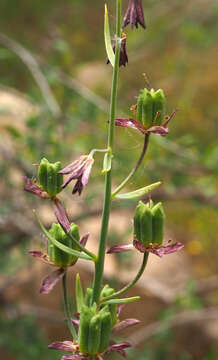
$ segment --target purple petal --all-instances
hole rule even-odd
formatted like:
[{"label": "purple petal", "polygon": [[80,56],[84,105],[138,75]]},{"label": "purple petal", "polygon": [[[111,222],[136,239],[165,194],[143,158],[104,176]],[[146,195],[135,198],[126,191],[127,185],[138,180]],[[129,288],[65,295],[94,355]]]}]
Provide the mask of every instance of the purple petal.
[{"label": "purple petal", "polygon": [[176,252],[180,250],[184,247],[184,244],[178,242],[171,245],[163,246],[158,247],[160,248],[148,250],[152,253],[160,257],[164,257],[162,256]]},{"label": "purple petal", "polygon": [[67,233],[70,231],[70,223],[66,210],[64,206],[61,202],[61,201],[56,198],[53,201],[53,205],[55,214],[58,221],[63,228]]},{"label": "purple petal", "polygon": [[77,354],[74,355],[72,354],[73,355],[67,354],[63,356],[62,356],[61,360],[80,360],[78,359],[83,360],[88,360],[88,356]]},{"label": "purple petal", "polygon": [[127,358],[126,353],[124,350],[125,349],[131,347],[131,344],[127,342],[122,342],[124,343],[114,344],[112,345],[108,347],[108,348],[105,352],[105,354],[116,351],[117,352],[121,354],[124,358]]},{"label": "purple petal", "polygon": [[148,252],[152,253],[160,257],[164,257],[162,256],[165,255],[176,252],[182,249],[185,246],[181,243],[176,243],[165,246],[154,244],[153,244],[149,247],[144,247],[138,240],[134,239],[133,244],[136,249],[143,253]]},{"label": "purple petal", "polygon": [[82,167],[84,162],[85,162],[87,156],[79,156],[81,157],[70,164],[68,165],[60,171],[58,172],[61,174],[69,174],[73,172],[76,172],[81,166],[82,164]]},{"label": "purple petal", "polygon": [[47,254],[44,254],[40,251],[33,251],[35,250],[31,251],[32,250],[28,251],[29,254],[35,258],[36,258],[42,261],[47,264],[52,265],[54,265],[53,262],[49,261]]},{"label": "purple petal", "polygon": [[126,319],[120,322],[113,327],[112,331],[114,332],[118,332],[123,330],[128,327],[133,326],[139,323],[140,323],[140,321],[136,319],[132,318],[128,319]]},{"label": "purple petal", "polygon": [[133,250],[133,245],[131,244],[127,245],[116,245],[111,247],[107,252],[107,254],[116,253],[124,252]]},{"label": "purple petal", "polygon": [[48,346],[49,349],[53,349],[67,351],[72,352],[76,350],[76,348],[75,344],[71,341],[57,341],[59,342],[54,342]]},{"label": "purple petal", "polygon": [[83,186],[81,180],[81,176],[77,181],[73,189],[72,194],[76,194],[78,192],[79,195],[81,195],[83,188]]},{"label": "purple petal", "polygon": [[89,158],[89,163],[87,159],[87,164],[82,175],[81,180],[83,186],[85,187],[87,185],[90,175],[93,163],[94,163],[94,159],[93,158]]},{"label": "purple petal", "polygon": [[88,233],[86,234],[81,238],[80,243],[83,247],[85,247],[90,234],[91,233]]},{"label": "purple petal", "polygon": [[115,119],[115,125],[118,126],[125,127],[133,129],[138,130],[144,134],[147,132],[144,128],[137,120],[130,118],[129,119],[123,118],[117,118],[119,119]]},{"label": "purple petal", "polygon": [[121,312],[125,306],[127,304],[119,304],[117,307],[117,314],[118,318]]},{"label": "purple petal", "polygon": [[41,198],[46,199],[50,198],[50,197],[47,192],[46,192],[43,190],[37,185],[33,183],[31,179],[30,179],[26,176],[24,176],[24,181],[25,179],[26,185],[24,186],[24,190],[33,194],[40,197]]},{"label": "purple petal", "polygon": [[78,332],[79,326],[79,320],[75,319],[71,319],[72,323],[75,327],[76,331]]},{"label": "purple petal", "polygon": [[151,132],[157,134],[157,135],[164,136],[168,135],[169,131],[167,126],[153,126],[151,127],[146,131]]},{"label": "purple petal", "polygon": [[40,289],[40,293],[43,294],[48,294],[54,287],[62,278],[65,272],[65,269],[61,268],[59,268],[47,276],[43,281]]}]

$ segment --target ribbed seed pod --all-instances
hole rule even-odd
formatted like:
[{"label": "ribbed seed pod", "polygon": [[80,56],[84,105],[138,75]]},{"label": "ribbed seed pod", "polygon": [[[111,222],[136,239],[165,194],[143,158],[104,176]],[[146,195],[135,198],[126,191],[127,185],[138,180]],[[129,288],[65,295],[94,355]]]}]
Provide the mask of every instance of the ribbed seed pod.
[{"label": "ribbed seed pod", "polygon": [[101,330],[100,341],[98,351],[100,353],[104,351],[109,345],[110,338],[112,326],[112,322],[110,313],[108,312],[103,312],[101,315]]},{"label": "ribbed seed pod", "polygon": [[[73,264],[77,259],[77,257],[69,254],[63,251],[54,245],[48,240],[48,251],[49,259],[55,263],[53,264],[64,267]],[[66,234],[62,228],[59,224],[53,223],[51,228],[49,232],[53,238],[54,238],[61,243],[75,250],[79,250],[78,246],[73,243],[72,239],[68,236]],[[76,224],[72,223],[70,228],[70,232],[73,237],[78,241],[80,239],[78,227]]]},{"label": "ribbed seed pod", "polygon": [[53,197],[62,190],[61,187],[63,183],[63,174],[58,174],[58,173],[61,169],[61,163],[59,162],[53,163],[49,163],[49,161],[45,158],[43,158],[40,163],[38,170],[38,178],[39,184],[43,190],[47,192],[51,197]]},{"label": "ribbed seed pod", "polygon": [[152,216],[151,209],[149,204],[145,204],[141,201],[140,200],[136,208],[136,210],[134,216],[134,234],[137,240],[141,242],[144,247],[148,246],[152,241]]},{"label": "ribbed seed pod", "polygon": [[153,236],[152,243],[154,243],[160,245],[162,244],[164,236],[164,231],[165,215],[161,201],[152,208],[152,228]]},{"label": "ribbed seed pod", "polygon": [[94,355],[98,353],[100,343],[101,329],[101,316],[102,315],[98,314],[93,317],[92,318],[89,325],[88,345],[88,353],[92,355]]},{"label": "ribbed seed pod", "polygon": [[[61,250],[59,248],[55,246],[49,241],[48,244],[48,254],[51,261],[53,261],[55,265],[62,266],[66,266],[71,262],[72,256]],[[53,238],[54,238],[59,242],[63,244],[72,248],[72,240],[68,237],[67,237],[65,233],[59,224],[53,223],[51,228],[49,232]]]},{"label": "ribbed seed pod", "polygon": [[[112,326],[114,326],[117,322],[117,304],[109,304],[108,307],[111,317],[112,322]],[[106,297],[111,295],[116,291],[112,288],[111,288],[107,283],[102,290],[100,296],[102,297]]]},{"label": "ribbed seed pod", "polygon": [[[153,92],[152,94],[153,100],[153,125],[157,126],[162,124],[165,116],[166,110],[166,99],[164,93],[162,89],[157,90],[156,93],[152,88]],[[156,114],[159,112],[160,112],[160,114]]]},{"label": "ribbed seed pod", "polygon": [[153,116],[153,101],[151,93],[146,88],[142,90],[141,89],[138,98],[137,105],[136,120],[140,122],[144,127],[146,129],[152,126]]},{"label": "ribbed seed pod", "polygon": [[86,291],[85,297],[85,301],[84,301],[87,306],[91,306],[92,302],[93,294],[93,289],[91,288],[87,288]]},{"label": "ribbed seed pod", "polygon": [[85,305],[83,305],[82,308],[80,315],[79,327],[78,340],[78,341],[80,352],[84,353],[88,353],[88,349],[89,333],[89,326],[93,313],[92,309]]}]

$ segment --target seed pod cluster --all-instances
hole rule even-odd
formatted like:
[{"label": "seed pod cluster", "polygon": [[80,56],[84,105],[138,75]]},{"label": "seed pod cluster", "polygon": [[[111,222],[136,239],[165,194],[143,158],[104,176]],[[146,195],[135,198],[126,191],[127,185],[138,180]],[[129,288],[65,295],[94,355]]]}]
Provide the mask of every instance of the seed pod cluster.
[{"label": "seed pod cluster", "polygon": [[145,88],[144,89],[140,91],[138,98],[137,105],[136,120],[141,123],[144,127],[146,129],[150,128],[152,126],[162,125],[164,118],[166,110],[166,99],[162,89],[160,89],[156,91],[152,88],[150,91]]},{"label": "seed pod cluster", "polygon": [[164,235],[164,230],[165,216],[163,208],[161,201],[155,205],[154,205],[152,201],[146,204],[139,200],[134,216],[134,235],[139,242],[145,247],[149,246],[150,243],[161,245],[163,241]]},{"label": "seed pod cluster", "polygon": [[84,354],[95,355],[104,351],[109,345],[110,336],[112,325],[111,315],[108,306],[104,306],[99,312],[95,303],[89,307],[85,304],[82,305],[81,310],[80,317],[78,338],[79,350]]},{"label": "seed pod cluster", "polygon": [[[60,266],[65,267],[72,264],[76,262],[77,258],[77,257],[69,254],[63,251],[54,245],[48,239],[48,251],[49,259],[56,265]],[[75,250],[80,250],[76,244],[74,244],[72,239],[68,236],[66,234],[62,228],[59,224],[53,223],[51,228],[49,232],[53,238],[54,238],[59,242]],[[70,227],[70,233],[75,239],[75,240],[79,241],[80,239],[78,226],[76,224],[72,223]]]},{"label": "seed pod cluster", "polygon": [[63,174],[61,174],[57,173],[61,170],[61,162],[51,163],[45,158],[42,158],[38,170],[38,179],[40,187],[45,191],[52,197],[55,197],[62,189],[61,187],[63,183]]}]

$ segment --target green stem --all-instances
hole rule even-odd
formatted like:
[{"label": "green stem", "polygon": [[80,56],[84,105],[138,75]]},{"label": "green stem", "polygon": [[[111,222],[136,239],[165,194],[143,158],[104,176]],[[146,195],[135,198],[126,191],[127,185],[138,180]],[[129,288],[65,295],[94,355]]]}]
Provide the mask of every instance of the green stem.
[{"label": "green stem", "polygon": [[73,236],[68,232],[64,229],[65,232],[67,236],[69,236],[72,240],[75,245],[79,247],[79,249],[87,255],[95,262],[97,261],[97,256],[93,253],[88,250],[80,244],[80,242],[75,239],[74,236]]},{"label": "green stem", "polygon": [[135,166],[131,171],[127,177],[124,180],[113,192],[111,196],[114,198],[116,194],[120,192],[133,176],[134,175],[141,164],[146,153],[148,145],[149,139],[149,135],[151,134],[146,134],[144,138],[144,143],[142,151],[136,165]]},{"label": "green stem", "polygon": [[63,295],[64,309],[65,315],[67,319],[67,323],[70,331],[73,338],[73,339],[77,339],[77,336],[76,331],[73,325],[71,320],[71,316],[68,302],[67,289],[67,269],[65,273],[63,276],[62,281]]},{"label": "green stem", "polygon": [[147,262],[149,253],[147,252],[145,253],[144,254],[143,261],[141,266],[136,276],[130,283],[120,290],[109,296],[103,298],[102,301],[103,302],[104,302],[111,299],[116,298],[121,295],[128,291],[129,289],[133,287],[140,278],[142,275],[145,269]]},{"label": "green stem", "polygon": [[[105,179],[104,203],[103,207],[101,228],[97,262],[95,264],[95,275],[93,285],[93,301],[98,303],[100,294],[103,276],[104,268],[104,263],[106,247],[106,243],[108,231],[108,225],[110,213],[111,201],[111,170],[106,173]],[[113,70],[112,86],[111,91],[110,109],[109,118],[108,143],[108,147],[113,151],[114,137],[114,124],[116,105],[117,92],[118,78],[119,67],[120,51],[121,27],[121,0],[117,0],[116,5],[116,39],[115,58],[115,62]]]}]

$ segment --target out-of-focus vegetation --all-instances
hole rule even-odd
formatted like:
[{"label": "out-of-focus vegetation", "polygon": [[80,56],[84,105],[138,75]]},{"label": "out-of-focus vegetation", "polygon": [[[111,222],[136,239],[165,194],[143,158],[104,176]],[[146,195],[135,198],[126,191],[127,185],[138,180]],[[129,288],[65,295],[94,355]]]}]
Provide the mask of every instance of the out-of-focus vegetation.
[{"label": "out-of-focus vegetation", "polygon": [[[0,0],[1,21],[0,28],[0,142],[1,203],[0,214],[1,253],[0,268],[2,275],[0,286],[0,303],[2,307],[0,324],[1,332],[7,333],[0,342],[3,350],[11,347],[12,359],[44,359],[55,358],[55,353],[44,351],[39,327],[33,320],[15,316],[14,309],[6,304],[16,302],[10,295],[10,286],[16,286],[16,280],[32,264],[26,253],[39,234],[37,227],[33,220],[31,209],[41,206],[41,201],[23,193],[23,175],[35,175],[36,171],[32,164],[37,164],[42,156],[46,156],[50,161],[61,160],[63,165],[96,147],[103,148],[106,136],[108,101],[110,92],[111,68],[106,63],[103,39],[103,20],[104,2],[97,0],[90,1],[70,0],[64,2],[35,0],[30,1]],[[146,85],[142,73],[146,74],[151,87],[164,89],[168,100],[168,113],[178,107],[178,113],[170,124],[170,135],[166,138],[153,136],[143,165],[136,174],[134,181],[138,187],[162,179],[164,185],[153,196],[165,202],[169,232],[172,237],[185,243],[186,252],[191,264],[190,276],[197,279],[212,276],[218,272],[217,260],[218,246],[218,197],[217,193],[218,179],[218,145],[217,141],[218,123],[218,77],[217,62],[218,4],[216,0],[197,0],[188,2],[184,0],[143,0],[147,30],[126,30],[129,65],[120,71],[118,115],[130,114],[130,106],[135,103],[139,89]],[[164,334],[145,344],[145,351],[138,355],[138,359],[169,359],[171,347],[179,360],[199,359],[204,360],[214,360],[218,357],[213,340],[207,340],[198,353],[188,345],[179,343],[168,329]],[[117,185],[134,165],[143,144],[142,136],[134,131],[118,128],[116,132],[116,159],[114,167],[114,181]],[[80,221],[100,212],[102,204],[102,155],[97,155],[89,187],[80,198],[66,198],[72,205],[72,214]],[[112,232],[109,239],[112,244],[123,237],[124,241],[131,231],[129,218],[125,228],[117,235]],[[203,308],[218,305],[217,290],[204,296]],[[120,213],[133,210],[135,203],[118,203],[113,208],[120,208]],[[117,257],[118,266],[124,266],[128,259]],[[49,339],[56,340],[52,332],[46,328]],[[108,0],[109,10],[114,7],[114,0]],[[23,111],[19,110],[18,102],[22,103]],[[4,100],[8,97],[13,97],[10,103]],[[51,222],[51,216],[47,214],[47,223]],[[174,271],[182,272],[187,269],[178,268]],[[127,7],[127,0],[123,0],[123,7]],[[114,19],[111,15],[110,20],[114,26]],[[43,297],[40,306],[47,300]],[[47,211],[46,204],[43,211]]]}]

